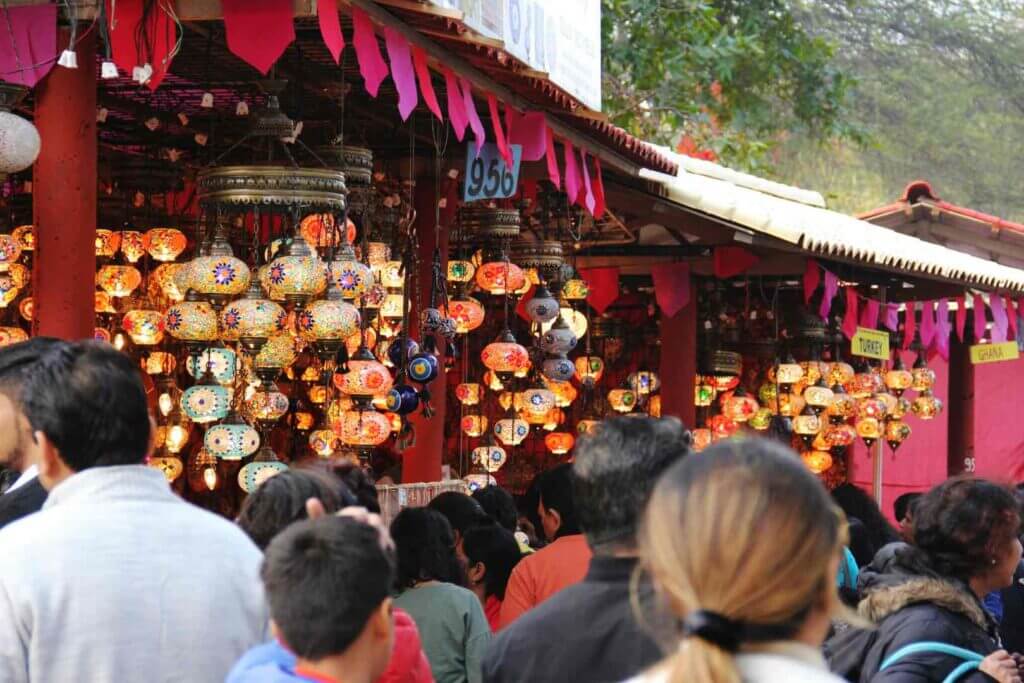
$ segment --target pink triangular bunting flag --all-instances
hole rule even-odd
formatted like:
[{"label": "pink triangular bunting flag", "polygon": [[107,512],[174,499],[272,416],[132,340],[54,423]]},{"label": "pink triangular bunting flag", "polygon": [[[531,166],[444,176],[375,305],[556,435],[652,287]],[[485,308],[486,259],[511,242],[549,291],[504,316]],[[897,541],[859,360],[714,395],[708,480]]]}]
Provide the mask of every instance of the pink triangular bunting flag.
[{"label": "pink triangular bunting flag", "polygon": [[449,69],[445,68],[443,73],[446,85],[446,92],[448,111],[450,120],[457,139],[460,143],[463,140],[468,122],[468,117],[465,108],[464,100],[457,80],[455,76]]},{"label": "pink triangular bunting flag", "polygon": [[[388,67],[381,53],[372,22],[365,12],[357,7],[352,7],[353,33],[353,41],[361,74],[364,79],[365,88],[372,97],[377,97],[380,85],[389,72]],[[287,0],[290,7],[292,0]]]},{"label": "pink triangular bunting flag", "polygon": [[336,0],[319,0],[317,5],[318,21],[322,37],[336,64],[340,62],[340,57],[346,43],[341,28]]},{"label": "pink triangular bunting flag", "polygon": [[418,95],[409,42],[398,31],[390,27],[385,27],[385,43],[390,63],[392,77],[399,95],[398,107],[401,118],[405,121],[416,107],[418,103]]},{"label": "pink triangular bunting flag", "polygon": [[656,264],[651,266],[651,272],[657,303],[663,314],[667,317],[673,317],[690,302],[690,272],[689,265],[684,262],[673,262],[675,263]]}]

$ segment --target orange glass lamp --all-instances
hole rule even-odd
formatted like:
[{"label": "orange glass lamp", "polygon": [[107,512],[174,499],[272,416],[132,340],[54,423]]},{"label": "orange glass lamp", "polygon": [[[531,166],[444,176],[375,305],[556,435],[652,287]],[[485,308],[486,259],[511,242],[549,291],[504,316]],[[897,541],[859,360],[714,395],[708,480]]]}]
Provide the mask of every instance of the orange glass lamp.
[{"label": "orange glass lamp", "polygon": [[471,414],[463,416],[460,425],[463,433],[472,438],[477,438],[486,433],[488,425],[488,418],[484,415]]},{"label": "orange glass lamp", "polygon": [[120,246],[121,237],[119,232],[106,229],[97,229],[95,240],[95,256],[103,258],[111,258],[116,254]]},{"label": "orange glass lamp", "polygon": [[152,228],[144,234],[145,248],[153,259],[164,263],[173,261],[187,248],[187,238],[181,231],[173,228]]},{"label": "orange glass lamp", "polygon": [[111,297],[123,298],[132,294],[142,282],[142,275],[136,267],[129,265],[110,264],[102,267],[97,274],[97,284]]},{"label": "orange glass lamp", "polygon": [[353,300],[363,296],[374,282],[374,278],[371,268],[358,260],[351,245],[347,244],[342,246],[337,257],[328,264],[328,269],[332,284],[337,286],[342,297],[347,300]]},{"label": "orange glass lamp", "polygon": [[708,428],[697,428],[692,431],[693,443],[692,445],[695,452],[700,452],[707,448],[712,442],[712,431]]},{"label": "orange glass lamp", "polygon": [[815,474],[822,474],[832,467],[833,459],[828,451],[810,450],[802,453],[801,458],[809,470]]},{"label": "orange glass lamp", "polygon": [[517,290],[524,286],[526,282],[525,274],[520,267],[507,261],[484,262],[475,272],[475,281],[481,289],[493,295],[500,295]]},{"label": "orange glass lamp", "polygon": [[912,403],[911,408],[913,414],[922,420],[928,421],[933,419],[940,414],[943,408],[942,401],[934,396],[930,388],[922,390]]},{"label": "orange glass lamp", "polygon": [[455,393],[456,397],[462,405],[469,406],[478,405],[483,394],[482,386],[477,383],[460,383],[456,388]]},{"label": "orange glass lamp", "polygon": [[551,432],[545,436],[545,445],[554,455],[563,455],[569,452],[575,443],[575,437],[571,434],[567,432]]},{"label": "orange glass lamp", "polygon": [[391,423],[385,415],[375,410],[353,410],[345,413],[342,419],[341,440],[346,444],[352,446],[366,448],[380,445],[390,437],[391,431]]},{"label": "orange glass lamp", "polygon": [[245,292],[249,284],[250,272],[247,264],[234,256],[231,246],[227,239],[226,227],[220,223],[215,231],[212,243],[208,246],[208,253],[198,256],[188,263],[191,287],[219,310],[229,299]]},{"label": "orange glass lamp", "polygon": [[709,407],[714,401],[717,393],[713,382],[699,374],[696,378],[695,389],[695,407]]},{"label": "orange glass lamp", "polygon": [[0,275],[0,308],[5,308],[16,299],[20,292],[20,288],[16,284],[13,278],[9,273],[4,273]]},{"label": "orange glass lamp", "polygon": [[826,380],[827,384],[833,387],[837,385],[845,386],[854,378],[855,374],[853,367],[846,363],[841,361],[837,361],[829,364]]},{"label": "orange glass lamp", "polygon": [[778,397],[778,414],[787,417],[795,417],[803,412],[807,402],[800,396],[791,392],[783,392]]},{"label": "orange glass lamp", "polygon": [[777,366],[776,371],[776,380],[779,385],[792,386],[801,380],[804,376],[804,368],[789,355],[785,361]]},{"label": "orange glass lamp", "polygon": [[822,426],[822,421],[816,412],[808,405],[800,414],[793,418],[793,432],[799,436],[804,444],[805,448],[810,448],[815,438],[821,430]]},{"label": "orange glass lamp", "polygon": [[485,347],[481,353],[481,359],[485,367],[494,372],[499,379],[506,380],[522,368],[529,367],[529,356],[527,350],[517,343],[510,330],[506,327],[498,336],[495,341]]},{"label": "orange glass lamp", "polygon": [[876,418],[872,417],[863,417],[856,420],[855,427],[858,435],[869,449],[882,435],[882,429],[880,421]]},{"label": "orange glass lamp", "polygon": [[856,399],[862,399],[884,391],[886,389],[882,375],[866,364],[864,364],[856,373],[854,377],[846,386],[847,392]]},{"label": "orange glass lamp", "polygon": [[360,331],[360,312],[355,306],[344,300],[340,289],[336,282],[331,282],[326,299],[315,300],[296,315],[296,329],[303,340],[311,343],[318,357],[322,360],[333,359],[348,337]]},{"label": "orange glass lamp", "polygon": [[190,290],[186,296],[185,300],[168,308],[164,318],[164,330],[174,338],[180,341],[195,345],[216,340],[218,336],[218,320],[215,312],[209,303],[201,300],[198,294]]},{"label": "orange glass lamp", "polygon": [[547,388],[531,388],[524,391],[522,398],[523,410],[527,413],[537,415],[546,415],[555,405],[555,394]]},{"label": "orange glass lamp", "polygon": [[603,376],[605,367],[605,363],[601,357],[594,355],[584,355],[575,359],[575,377],[582,385],[591,387],[597,384]]},{"label": "orange glass lamp", "polygon": [[349,371],[343,374],[339,373],[334,375],[334,383],[338,389],[352,397],[358,407],[367,407],[375,396],[385,394],[390,390],[393,384],[393,380],[386,367],[375,358],[370,350],[364,346],[360,348],[348,363]]},{"label": "orange glass lamp", "polygon": [[577,397],[579,393],[570,381],[564,381],[550,380],[544,377],[544,385],[555,394],[555,405],[560,408],[564,408],[570,406]]},{"label": "orange glass lamp", "polygon": [[834,397],[833,391],[827,387],[822,376],[815,383],[804,390],[803,397],[807,404],[819,415],[823,413],[833,401]]},{"label": "orange glass lamp", "polygon": [[457,334],[466,334],[478,328],[483,324],[485,317],[485,311],[480,302],[471,297],[463,297],[450,300],[446,308],[442,306],[441,313],[455,321],[455,330]]},{"label": "orange glass lamp", "polygon": [[884,419],[888,411],[888,406],[886,401],[880,398],[871,395],[870,397],[862,398],[857,401],[857,415],[859,419],[868,418],[873,418],[877,420]]},{"label": "orange glass lamp", "polygon": [[137,263],[146,253],[146,249],[144,237],[141,232],[128,230],[120,232],[121,238],[120,250],[127,260],[131,263]]},{"label": "orange glass lamp", "polygon": [[34,225],[29,224],[19,226],[12,231],[12,235],[23,252],[30,252],[35,249],[36,239]]},{"label": "orange glass lamp", "polygon": [[912,371],[912,382],[911,389],[917,392],[922,392],[932,389],[936,380],[935,372],[927,366],[923,352],[920,352],[914,364]]},{"label": "orange glass lamp", "polygon": [[898,398],[908,389],[912,388],[913,382],[913,373],[906,369],[901,356],[897,351],[896,358],[891,368],[884,374],[884,382],[889,391]]},{"label": "orange glass lamp", "polygon": [[749,395],[743,387],[739,387],[724,401],[723,408],[723,414],[727,416],[735,422],[744,423],[751,419],[756,413],[760,407],[756,399]]},{"label": "orange glass lamp", "polygon": [[832,387],[833,395],[833,402],[826,408],[826,412],[831,422],[836,423],[845,421],[851,419],[856,415],[857,407],[857,402],[852,396],[848,394],[843,386],[838,384]]},{"label": "orange glass lamp", "polygon": [[633,390],[625,388],[617,388],[609,391],[607,397],[609,406],[616,412],[625,414],[630,412],[635,408],[637,401],[636,393]]},{"label": "orange glass lamp", "polygon": [[585,280],[578,278],[568,279],[563,285],[562,290],[562,296],[569,301],[584,301],[589,295],[589,288]]},{"label": "orange glass lamp", "polygon": [[447,266],[447,280],[451,283],[466,283],[473,279],[476,269],[472,262],[467,260],[449,260]]},{"label": "orange glass lamp", "polygon": [[311,449],[316,455],[322,458],[328,458],[334,454],[342,445],[341,440],[335,432],[328,428],[322,428],[311,431],[308,441]]},{"label": "orange glass lamp", "polygon": [[498,471],[507,461],[507,452],[500,446],[493,444],[486,444],[475,448],[472,452],[472,458],[473,462],[482,467],[488,472],[491,473]]},{"label": "orange glass lamp", "polygon": [[160,311],[140,309],[135,309],[128,312],[122,320],[122,327],[131,338],[133,343],[140,346],[153,346],[158,344],[162,341],[164,334],[164,316]]},{"label": "orange glass lamp", "polygon": [[0,234],[0,271],[5,271],[20,258],[22,251],[22,246],[14,236],[10,234]]},{"label": "orange glass lamp", "polygon": [[771,425],[774,414],[770,408],[762,407],[746,422],[748,426],[757,431],[767,431]]},{"label": "orange glass lamp", "polygon": [[327,268],[303,238],[297,237],[280,249],[278,256],[268,265],[267,278],[272,289],[277,291],[288,302],[295,305],[303,305],[327,287]]},{"label": "orange glass lamp", "polygon": [[719,414],[712,417],[708,422],[709,427],[714,441],[726,439],[734,435],[739,429],[739,424],[734,421],[727,416]]},{"label": "orange glass lamp", "polygon": [[823,438],[830,450],[835,449],[845,449],[854,443],[857,437],[857,431],[852,427],[844,422],[837,424],[829,424],[822,433]]},{"label": "orange glass lamp", "polygon": [[911,435],[911,427],[901,420],[891,420],[885,424],[885,440],[895,454],[898,449]]},{"label": "orange glass lamp", "polygon": [[231,302],[225,306],[220,315],[221,338],[228,341],[238,340],[245,351],[251,354],[257,354],[273,333],[279,331],[285,318],[285,311],[279,304],[264,297],[260,285],[257,280],[253,278],[247,291],[242,298]]}]

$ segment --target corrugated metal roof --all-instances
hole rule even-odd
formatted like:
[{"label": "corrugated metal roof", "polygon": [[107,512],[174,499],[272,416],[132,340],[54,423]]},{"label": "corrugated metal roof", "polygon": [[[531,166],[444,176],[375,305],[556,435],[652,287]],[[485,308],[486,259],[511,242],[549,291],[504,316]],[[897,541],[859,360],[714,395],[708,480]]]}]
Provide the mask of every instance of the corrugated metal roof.
[{"label": "corrugated metal roof", "polygon": [[680,170],[675,176],[644,169],[641,176],[663,183],[672,201],[797,246],[815,254],[852,260],[914,275],[947,279],[986,289],[1024,292],[1024,270],[1005,266],[826,209],[820,194],[750,176],[707,161],[692,159],[661,148],[662,153],[674,158]]}]

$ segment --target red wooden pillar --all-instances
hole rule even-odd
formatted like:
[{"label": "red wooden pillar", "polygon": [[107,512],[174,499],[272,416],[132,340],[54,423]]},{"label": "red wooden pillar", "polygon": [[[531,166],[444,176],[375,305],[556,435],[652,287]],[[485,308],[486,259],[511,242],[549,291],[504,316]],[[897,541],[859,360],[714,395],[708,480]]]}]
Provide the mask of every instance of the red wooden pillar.
[{"label": "red wooden pillar", "polygon": [[[403,454],[402,483],[438,481],[441,477],[445,439],[444,429],[446,412],[447,384],[444,370],[445,350],[443,340],[439,339],[438,355],[442,370],[428,388],[435,413],[429,420],[417,412],[410,419],[416,434],[415,444]],[[418,178],[413,204],[417,214],[416,227],[419,243],[419,269],[418,273],[421,305],[425,307],[429,305],[430,285],[432,278],[432,263],[435,247],[440,249],[443,268],[447,263],[448,241],[447,221],[442,214],[442,229],[435,232],[435,185],[432,178]],[[419,338],[419,311],[413,310],[410,319],[411,333],[414,338]]]},{"label": "red wooden pillar", "polygon": [[[690,302],[672,318],[662,316],[661,324],[660,367],[662,416],[677,416],[688,430],[695,428],[696,414],[694,400],[694,383],[697,370],[697,308],[695,297],[691,297]],[[696,286],[691,285],[691,292],[697,292]]]},{"label": "red wooden pillar", "polygon": [[[33,213],[36,236],[33,277],[34,312],[33,333],[69,339],[92,338],[94,328],[95,248],[97,178],[96,81],[95,77],[96,31],[89,31],[77,45],[79,69],[68,69],[58,66],[35,88],[35,122],[41,137],[41,153],[33,168]],[[68,32],[62,29],[59,44],[63,47],[68,42]]]}]

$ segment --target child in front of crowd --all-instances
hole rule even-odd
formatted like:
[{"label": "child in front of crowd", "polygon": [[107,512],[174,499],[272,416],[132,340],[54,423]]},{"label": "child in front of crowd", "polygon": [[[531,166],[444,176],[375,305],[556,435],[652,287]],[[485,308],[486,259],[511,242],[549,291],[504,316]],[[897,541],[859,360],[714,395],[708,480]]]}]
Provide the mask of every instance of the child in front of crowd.
[{"label": "child in front of crowd", "polygon": [[381,545],[378,531],[370,525],[345,517],[327,516],[293,524],[274,538],[267,548],[261,575],[270,607],[272,632],[297,657],[294,663],[269,662],[245,671],[237,680],[247,683],[372,683],[386,670],[391,654],[394,635],[391,592],[394,576],[393,559]]}]

